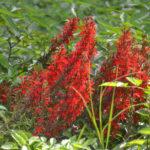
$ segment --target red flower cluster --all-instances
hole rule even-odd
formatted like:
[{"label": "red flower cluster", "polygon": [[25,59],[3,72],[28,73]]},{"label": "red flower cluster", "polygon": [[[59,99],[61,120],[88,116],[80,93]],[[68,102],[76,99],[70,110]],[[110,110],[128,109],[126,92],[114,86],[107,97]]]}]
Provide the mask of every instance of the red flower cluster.
[{"label": "red flower cluster", "polygon": [[[34,134],[35,135],[42,133],[48,136],[55,135],[63,130],[80,116],[85,106],[82,99],[74,89],[76,89],[83,97],[88,104],[90,100],[89,80],[90,64],[91,58],[96,54],[95,47],[96,43],[95,38],[96,31],[95,28],[95,24],[92,17],[89,16],[84,19],[81,27],[78,26],[79,18],[71,18],[67,24],[63,27],[63,31],[60,32],[60,35],[52,39],[52,44],[48,53],[41,59],[43,64],[47,61],[47,66],[45,69],[35,70],[28,76],[23,77],[19,76],[21,80],[20,86],[13,90],[13,100],[11,105],[13,109],[17,109],[28,110],[29,114],[36,122]],[[123,34],[116,45],[117,45],[117,52],[107,61],[103,63],[95,81],[95,85],[99,85],[104,82],[118,81],[127,82],[126,77],[134,77],[142,80],[141,88],[145,88],[147,86],[147,82],[150,77],[149,70],[150,72],[150,65],[147,59],[149,48],[146,48],[147,44],[145,40],[141,48],[135,44],[132,36],[130,30],[123,30]],[[115,106],[114,115],[125,109],[132,104],[136,104],[145,101],[143,96],[144,94],[143,90],[136,88],[126,88],[120,87],[116,89],[114,104]],[[109,87],[104,91],[102,112],[109,114],[112,97],[113,87]],[[74,37],[74,32],[78,30],[81,31],[78,35],[80,38],[72,51],[68,53],[66,47]],[[116,133],[120,127],[118,122],[129,119],[128,110],[121,114],[117,121],[111,123],[114,128],[114,133]],[[6,100],[7,91],[0,85],[0,98],[4,103]],[[97,103],[97,91],[93,95],[94,102]],[[91,80],[91,84],[92,88],[94,84]],[[136,111],[137,107],[132,111]]]},{"label": "red flower cluster", "polygon": [[78,18],[70,18],[68,23],[63,27],[64,30],[59,33],[61,34],[57,37],[52,38],[51,40],[53,43],[51,47],[51,50],[55,49],[54,50],[56,49],[54,48],[61,46],[63,44],[67,44],[68,46],[69,42],[73,39],[73,32],[77,30],[78,28],[78,24],[76,24],[80,21],[79,20]]},{"label": "red flower cluster", "polygon": [[[100,69],[99,76],[96,80],[96,84],[99,85],[104,81],[105,82],[111,82],[116,80],[119,81],[126,83],[127,82],[126,77],[134,77],[142,80],[144,82],[140,85],[142,88],[146,88],[149,78],[150,80],[150,76],[148,73],[150,70],[150,65],[148,62],[147,54],[148,55],[149,48],[147,48],[143,44],[142,48],[138,47],[139,46],[134,46],[134,44],[130,30],[124,31],[126,30],[122,30],[123,34],[116,45],[117,45],[117,53],[115,54],[110,58],[109,58],[108,62],[104,62]],[[115,106],[114,115],[121,111],[125,109],[132,104],[136,104],[145,101],[144,96],[143,98],[144,92],[144,91],[140,89],[136,88],[127,88],[119,87],[116,89],[115,96],[114,104]],[[102,101],[103,107],[103,112],[110,114],[109,113],[112,97],[113,89],[112,87],[108,87],[105,92],[103,98],[103,103]],[[122,121],[126,120],[129,116],[128,115],[128,111],[123,112],[116,122]],[[137,107],[133,110],[136,111]],[[131,85],[131,83],[128,84]]]},{"label": "red flower cluster", "polygon": [[[43,68],[39,71],[34,70],[29,77],[28,75],[22,79],[22,77],[20,77],[22,81],[18,88],[15,89],[16,93],[19,97],[16,99],[20,99],[22,106],[29,110],[29,109],[33,111],[33,116],[37,122],[35,128],[36,128],[35,135],[43,132],[48,136],[54,135],[60,131],[65,130],[66,126],[71,124],[75,120],[77,116],[80,116],[84,108],[84,104],[80,96],[74,91],[72,87],[78,90],[83,96],[87,103],[90,101],[89,94],[88,76],[89,74],[89,62],[91,58],[95,55],[95,44],[96,46],[95,37],[96,32],[95,28],[95,24],[92,17],[86,17],[83,21],[83,25],[80,27],[78,27],[77,23],[79,19],[74,18],[70,20],[64,28],[60,35],[52,40],[54,42],[51,48],[57,47],[58,52],[52,53],[52,59],[45,70]],[[68,44],[73,38],[73,31],[77,30],[78,28],[82,31],[79,34],[80,39],[77,43],[74,50],[68,54],[64,44]]]}]

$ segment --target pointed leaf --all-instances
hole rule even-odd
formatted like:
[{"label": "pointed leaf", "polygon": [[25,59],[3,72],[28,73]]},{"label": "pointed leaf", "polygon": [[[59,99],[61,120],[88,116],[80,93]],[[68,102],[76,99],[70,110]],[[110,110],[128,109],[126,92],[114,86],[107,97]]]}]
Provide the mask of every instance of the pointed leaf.
[{"label": "pointed leaf", "polygon": [[76,18],[77,16],[74,6],[73,8],[72,6],[71,11]]},{"label": "pointed leaf", "polygon": [[47,141],[46,137],[40,137],[40,138],[42,142],[46,142]]},{"label": "pointed leaf", "polygon": [[138,78],[130,77],[126,77],[127,80],[133,84],[137,86],[141,85],[142,84],[142,80],[136,79]]},{"label": "pointed leaf", "polygon": [[83,149],[90,150],[90,148],[89,147],[78,144],[73,144],[74,147]]},{"label": "pointed leaf", "polygon": [[31,145],[37,142],[41,142],[40,138],[37,136],[32,136],[29,140],[29,145]]},{"label": "pointed leaf", "polygon": [[13,16],[13,14],[6,10],[0,9],[0,13],[8,15]]},{"label": "pointed leaf", "polygon": [[7,108],[5,106],[1,105],[0,106],[0,110],[3,110],[7,111]]},{"label": "pointed leaf", "polygon": [[142,145],[147,141],[144,139],[136,139],[138,140],[134,140],[129,142],[125,145],[122,147],[127,147],[135,145]]},{"label": "pointed leaf", "polygon": [[150,127],[145,127],[147,128],[144,128],[138,131],[140,133],[146,135],[150,135]]},{"label": "pointed leaf", "polygon": [[0,110],[0,118],[1,118],[6,122],[7,121],[6,112],[2,110]]},{"label": "pointed leaf", "polygon": [[100,85],[101,86],[106,86],[119,87],[127,87],[128,85],[128,83],[124,83],[119,81],[115,81],[113,82],[106,82]]},{"label": "pointed leaf", "polygon": [[148,110],[144,109],[139,109],[141,110],[138,110],[135,112],[143,116],[147,116],[148,118],[149,114]]},{"label": "pointed leaf", "polygon": [[94,143],[98,140],[95,138],[91,138],[87,140],[84,144],[84,145],[88,146],[86,145],[91,145],[96,144]]},{"label": "pointed leaf", "polygon": [[0,55],[0,64],[7,69],[9,66],[8,60],[4,57],[5,56]]},{"label": "pointed leaf", "polygon": [[28,138],[26,134],[22,131],[14,130],[13,129],[11,135],[20,146],[26,145],[27,143]]},{"label": "pointed leaf", "polygon": [[9,142],[5,143],[5,144],[1,146],[1,148],[6,150],[15,149],[13,150],[19,149],[16,143],[10,142]]},{"label": "pointed leaf", "polygon": [[19,30],[15,24],[11,17],[5,14],[0,16],[3,18],[10,28],[12,28],[13,32],[14,30],[15,35],[19,35],[19,31],[18,33]]}]

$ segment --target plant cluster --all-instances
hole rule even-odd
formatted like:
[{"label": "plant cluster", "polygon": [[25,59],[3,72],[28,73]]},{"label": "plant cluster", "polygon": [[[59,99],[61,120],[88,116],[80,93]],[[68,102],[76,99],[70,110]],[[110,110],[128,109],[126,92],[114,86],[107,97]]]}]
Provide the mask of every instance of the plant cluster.
[{"label": "plant cluster", "polygon": [[[90,101],[89,93],[90,93],[88,86],[89,82],[88,78],[89,74],[89,62],[95,54],[95,47],[96,43],[95,38],[96,31],[95,28],[95,24],[92,17],[86,17],[83,21],[82,27],[78,27],[79,19],[75,18],[70,19],[68,23],[62,28],[65,30],[61,31],[59,36],[52,39],[53,43],[50,50],[42,59],[43,61],[49,57],[49,61],[47,63],[46,69],[34,70],[29,76],[21,77],[20,75],[21,83],[17,88],[13,89],[15,96],[12,100],[12,106],[14,110],[18,108],[32,110],[32,117],[35,118],[36,122],[35,128],[36,130],[34,134],[39,134],[43,132],[48,136],[55,135],[66,128],[68,124],[69,126],[76,118],[76,117],[80,116],[84,108],[84,104],[82,100],[72,87],[76,88],[82,95],[85,99],[87,103]],[[75,50],[68,54],[65,47],[73,38],[73,32],[77,30],[78,28],[82,31],[78,35],[80,38],[75,46]]]},{"label": "plant cluster", "polygon": [[[123,35],[121,36],[116,44],[117,48],[117,52],[111,56],[110,56],[108,60],[104,61],[98,74],[97,75],[95,82],[96,85],[99,85],[105,82],[119,81],[125,83],[128,81],[127,78],[128,77],[136,78],[142,81],[140,85],[141,89],[129,82],[129,86],[133,86],[128,88],[122,87],[117,87],[115,90],[114,107],[114,115],[118,114],[120,111],[124,110],[132,105],[138,104],[146,101],[146,98],[144,96],[144,88],[147,88],[148,82],[150,78],[150,64],[148,59],[149,55],[150,48],[147,47],[147,41],[143,40],[142,46],[140,48],[137,44],[134,37],[131,35],[131,31],[130,30],[122,30]],[[120,127],[118,123],[120,122],[118,121],[122,121],[132,120],[132,124],[133,124],[137,123],[138,119],[138,115],[135,115],[136,110],[140,108],[138,107],[137,107],[132,110],[132,115],[130,114],[128,110],[122,113],[121,114],[112,124],[115,128],[115,133],[117,133]],[[105,91],[103,94],[103,100],[102,102],[103,106],[102,111],[103,109],[103,113],[108,114],[110,113],[110,107],[114,88],[110,86],[105,89]],[[98,94],[95,93],[95,95],[98,95],[100,91],[98,91]],[[95,99],[99,99],[99,95]]]},{"label": "plant cluster", "polygon": [[[51,40],[52,44],[48,52],[37,60],[42,62],[44,68],[34,68],[27,76],[19,76],[21,83],[13,89],[8,91],[9,87],[7,83],[2,84],[0,87],[0,94],[1,103],[8,103],[9,107],[13,109],[14,112],[20,112],[18,113],[26,112],[26,115],[34,120],[34,128],[33,135],[40,135],[44,133],[48,137],[55,136],[66,129],[69,126],[81,115],[87,105],[91,104],[91,108],[93,108],[91,101],[93,101],[95,109],[98,105],[100,97],[102,98],[102,110],[103,114],[110,115],[112,103],[114,106],[114,110],[113,117],[123,110],[125,110],[116,118],[110,123],[113,128],[113,133],[117,133],[120,127],[119,122],[129,122],[129,124],[134,124],[137,122],[138,116],[133,116],[137,110],[142,106],[134,107],[131,106],[146,101],[145,94],[143,89],[147,88],[149,84],[148,81],[150,78],[150,66],[148,58],[149,56],[149,50],[147,41],[143,38],[143,42],[141,47],[136,43],[136,39],[132,36],[130,30],[122,30],[123,34],[116,44],[118,51],[111,56],[102,64],[99,72],[91,79],[90,74],[92,66],[91,64],[92,60],[97,53],[95,48],[96,44],[96,34],[95,23],[92,17],[85,17],[81,22],[78,18],[70,18],[59,35]],[[99,85],[107,82],[119,81],[121,83],[127,83],[127,77],[130,77],[141,80],[141,84],[134,86],[129,81],[127,86],[120,86],[114,89],[113,86],[106,87],[101,93],[98,87]],[[100,113],[97,111],[92,110],[93,116],[95,115],[99,121]],[[77,38],[77,44],[73,43],[73,39]],[[105,123],[109,120],[106,118]],[[125,109],[130,107],[132,109]]]}]

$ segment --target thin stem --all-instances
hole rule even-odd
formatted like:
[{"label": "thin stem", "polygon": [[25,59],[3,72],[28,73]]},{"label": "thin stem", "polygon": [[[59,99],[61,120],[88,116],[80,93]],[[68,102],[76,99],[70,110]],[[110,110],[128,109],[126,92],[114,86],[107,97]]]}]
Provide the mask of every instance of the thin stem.
[{"label": "thin stem", "polygon": [[84,103],[87,111],[88,111],[88,113],[93,123],[96,130],[97,134],[100,144],[102,144],[100,133],[97,125],[96,120],[95,121],[90,110],[88,107],[86,102],[83,96],[73,87],[71,88],[80,96]]},{"label": "thin stem", "polygon": [[[116,87],[114,87],[112,98],[112,100],[110,112],[108,125],[108,129],[106,143],[106,149],[107,149],[109,141],[110,134],[111,126],[112,119],[113,113],[114,102],[115,96]],[[118,67],[117,65],[116,78],[117,80],[118,72]]]},{"label": "thin stem", "polygon": [[101,86],[100,91],[100,98],[99,111],[99,118],[100,130],[102,142],[102,147],[104,150],[104,139],[103,132],[104,134],[103,130],[102,117],[102,98],[104,93],[104,89],[103,91]]},{"label": "thin stem", "polygon": [[106,144],[106,149],[107,149],[109,141],[110,134],[111,126],[112,118],[113,114],[114,100],[115,95],[116,87],[114,87],[113,93],[111,106],[109,118],[108,127],[107,137]]},{"label": "thin stem", "polygon": [[8,61],[10,60],[12,52],[12,48],[13,48],[11,41],[11,38],[8,38],[7,42],[8,41],[9,48]]},{"label": "thin stem", "polygon": [[92,98],[91,84],[90,71],[90,60],[89,62],[89,77],[88,75],[89,83],[89,88],[90,100],[92,112],[92,114],[95,120],[95,115],[93,103]]}]

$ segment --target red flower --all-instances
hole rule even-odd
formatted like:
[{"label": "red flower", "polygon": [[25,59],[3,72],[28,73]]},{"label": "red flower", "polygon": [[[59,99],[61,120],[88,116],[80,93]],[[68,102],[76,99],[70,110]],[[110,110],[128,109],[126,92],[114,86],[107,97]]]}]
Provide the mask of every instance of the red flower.
[{"label": "red flower", "polygon": [[[150,69],[150,66],[146,57],[148,50],[145,46],[144,50],[137,46],[134,47],[133,44],[132,36],[130,30],[124,31],[126,30],[122,30],[123,34],[116,45],[117,45],[117,53],[112,56],[112,58],[109,58],[108,62],[104,62],[100,69],[99,76],[96,80],[96,84],[99,85],[104,81],[104,82],[108,82],[115,81],[115,80],[123,82],[127,82],[126,77],[134,77],[142,80],[144,82],[140,85],[143,89],[147,86],[147,82],[150,77],[148,73]],[[143,90],[135,88],[117,88],[115,94],[114,106],[115,105],[114,111],[114,115],[130,106],[132,100],[132,104],[136,104],[145,101],[144,97],[143,99],[144,92]],[[107,112],[109,114],[110,107],[112,98],[112,93],[113,89],[112,87],[108,87],[105,92],[103,98],[103,111]],[[124,111],[120,116],[116,122],[120,121],[124,122],[123,121],[128,119],[128,111]],[[135,111],[138,109],[137,107],[133,110]],[[117,74],[117,78],[116,80],[116,76]],[[131,85],[131,83],[128,84]]]},{"label": "red flower", "polygon": [[[91,16],[84,19],[83,25],[81,28],[81,33],[79,33],[80,40],[77,43],[75,47],[76,50],[73,51],[68,54],[64,44],[69,44],[69,42],[73,37],[73,31],[77,30],[78,26],[77,23],[80,19],[72,18],[64,27],[64,31],[61,31],[60,35],[52,40],[53,41],[52,48],[57,46],[58,52],[53,51],[52,58],[49,63],[47,68],[38,72],[34,70],[30,76],[26,76],[20,85],[16,90],[16,92],[20,93],[21,99],[30,110],[33,110],[35,118],[37,122],[37,133],[40,133],[44,131],[46,135],[55,135],[63,130],[75,120],[82,112],[85,106],[81,98],[72,88],[73,87],[77,89],[82,95],[85,99],[88,104],[90,99],[89,94],[89,83],[88,79],[89,71],[89,62],[91,58],[95,55],[95,44],[96,46],[95,37],[96,32],[95,28],[95,24]],[[90,85],[93,85],[92,81]],[[41,117],[43,119],[37,119]]]}]

